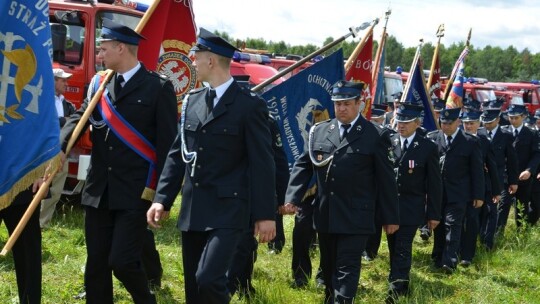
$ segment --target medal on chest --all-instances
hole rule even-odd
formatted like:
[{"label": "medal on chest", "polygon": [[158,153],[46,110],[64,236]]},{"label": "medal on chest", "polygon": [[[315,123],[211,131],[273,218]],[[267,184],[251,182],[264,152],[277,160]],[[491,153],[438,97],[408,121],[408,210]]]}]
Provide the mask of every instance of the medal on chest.
[{"label": "medal on chest", "polygon": [[415,161],[413,160],[409,160],[409,168],[408,173],[411,174],[413,173],[413,170],[415,166]]}]

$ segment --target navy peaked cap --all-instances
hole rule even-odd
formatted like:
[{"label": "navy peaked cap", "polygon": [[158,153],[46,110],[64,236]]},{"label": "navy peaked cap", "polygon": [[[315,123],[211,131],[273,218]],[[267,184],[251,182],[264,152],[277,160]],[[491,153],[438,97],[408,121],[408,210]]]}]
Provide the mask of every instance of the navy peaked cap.
[{"label": "navy peaked cap", "polygon": [[238,51],[238,49],[222,38],[201,27],[198,36],[196,45],[191,48],[191,51],[208,51],[224,57],[231,58],[233,57],[235,51]]},{"label": "navy peaked cap", "polygon": [[422,105],[410,103],[402,103],[397,107],[396,112],[396,121],[401,122],[409,122],[421,117],[424,108]]},{"label": "navy peaked cap", "polygon": [[99,42],[110,41],[117,41],[133,45],[138,45],[140,40],[146,38],[136,32],[132,29],[127,26],[119,24],[109,19],[104,18],[102,24],[101,37],[97,39]]},{"label": "navy peaked cap", "polygon": [[340,80],[333,85],[332,89],[332,93],[331,100],[334,101],[338,101],[352,99],[359,97],[362,93],[363,88],[365,83],[360,82],[356,82]]},{"label": "navy peaked cap", "polygon": [[484,110],[481,116],[482,120],[484,123],[488,123],[492,122],[497,119],[500,115],[501,110],[497,108],[491,108],[487,109],[484,109]]},{"label": "navy peaked cap", "polygon": [[526,105],[518,104],[512,104],[508,107],[507,114],[510,116],[515,116],[522,115],[527,113],[527,108],[524,106]]},{"label": "navy peaked cap", "polygon": [[451,109],[446,109],[442,110],[440,116],[440,120],[443,122],[451,122],[457,120],[459,117],[459,113],[460,115],[461,108],[449,108]]},{"label": "navy peaked cap", "polygon": [[480,117],[482,113],[481,111],[474,109],[470,108],[472,109],[467,109],[461,112],[460,116],[458,117],[463,121],[479,121]]}]

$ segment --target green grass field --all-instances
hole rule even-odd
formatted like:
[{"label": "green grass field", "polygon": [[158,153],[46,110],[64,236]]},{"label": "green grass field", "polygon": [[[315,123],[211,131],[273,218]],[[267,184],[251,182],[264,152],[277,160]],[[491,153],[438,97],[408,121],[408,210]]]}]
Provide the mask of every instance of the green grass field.
[{"label": "green grass field", "polygon": [[[497,248],[494,252],[479,251],[472,266],[468,268],[459,268],[451,277],[431,267],[430,255],[433,238],[426,244],[418,236],[415,240],[413,252],[413,266],[410,285],[413,292],[407,297],[400,299],[400,303],[540,303],[540,228],[536,227],[518,232],[512,220]],[[83,285],[83,269],[85,261],[85,251],[82,212],[80,207],[67,204],[62,206],[54,218],[51,227],[43,231],[43,292],[42,303],[84,303],[84,300],[76,300],[72,297],[79,292]],[[290,288],[291,278],[291,234],[294,221],[290,215],[285,220],[287,243],[282,253],[278,255],[269,254],[266,245],[260,246],[254,273],[254,285],[257,292],[251,303],[296,303],[300,304],[323,303],[323,290],[317,289],[313,280],[307,288],[298,290]],[[173,215],[155,235],[164,268],[164,275],[161,290],[157,293],[158,303],[184,303],[183,278],[179,233],[175,227],[178,210],[177,203],[171,214]],[[387,277],[389,269],[386,241],[383,236],[380,254],[374,261],[368,262],[362,261],[362,271],[356,303],[384,303],[387,287]],[[0,257],[0,303],[18,303],[17,290],[12,256]],[[119,282],[115,280],[115,303],[131,303],[131,298]],[[8,239],[6,229],[2,226],[0,230],[0,246]],[[318,267],[318,252],[312,254],[314,268]],[[246,303],[235,296],[232,303]]]}]

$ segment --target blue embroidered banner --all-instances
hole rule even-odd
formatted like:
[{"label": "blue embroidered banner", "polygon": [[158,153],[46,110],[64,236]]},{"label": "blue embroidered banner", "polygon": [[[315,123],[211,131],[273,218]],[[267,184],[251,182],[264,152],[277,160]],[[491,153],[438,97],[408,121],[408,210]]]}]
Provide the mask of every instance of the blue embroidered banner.
[{"label": "blue embroidered banner", "polygon": [[294,164],[295,160],[302,154],[306,146],[310,128],[317,122],[326,120],[334,117],[333,103],[331,100],[332,84],[344,78],[344,66],[342,49],[338,51],[302,71],[264,93],[262,97],[266,100],[270,112],[275,118],[279,126],[284,150],[287,156],[290,170]]},{"label": "blue embroidered banner", "polygon": [[0,156],[2,164],[0,168],[0,210],[8,206],[17,194],[30,186],[34,179],[44,174],[44,169],[53,158],[59,154],[59,123],[54,101],[54,81],[52,71],[52,41],[48,15],[49,9],[48,0],[13,0],[15,1],[0,1],[0,11],[2,15],[0,22]]}]

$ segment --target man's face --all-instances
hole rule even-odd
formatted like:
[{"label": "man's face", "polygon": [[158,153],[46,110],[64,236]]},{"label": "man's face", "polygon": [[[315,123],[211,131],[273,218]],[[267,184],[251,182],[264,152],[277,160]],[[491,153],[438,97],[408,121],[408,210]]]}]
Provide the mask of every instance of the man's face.
[{"label": "man's face", "polygon": [[360,101],[353,98],[354,99],[350,99],[339,101],[334,101],[334,108],[336,117],[340,122],[345,124],[350,123],[356,118],[359,112]]},{"label": "man's face", "polygon": [[478,129],[480,125],[480,122],[478,121],[465,121],[464,123],[463,121],[464,130],[472,134],[476,134]]},{"label": "man's face", "polygon": [[193,54],[194,59],[192,62],[192,66],[194,66],[196,71],[197,79],[199,81],[207,81],[210,69],[209,66],[211,61],[210,52],[206,51],[197,51]]},{"label": "man's face", "polygon": [[458,127],[460,123],[460,121],[461,120],[457,119],[451,122],[441,122],[441,129],[445,135],[449,136],[450,135],[454,134]]},{"label": "man's face", "polygon": [[484,127],[489,131],[491,131],[496,128],[499,122],[499,118],[495,119],[494,121],[486,123],[485,121],[484,123]]},{"label": "man's face", "polygon": [[513,116],[508,115],[508,118],[511,124],[514,128],[516,128],[522,125],[525,117],[525,115],[521,115]]},{"label": "man's face", "polygon": [[67,79],[65,78],[55,77],[55,94],[58,95],[64,94],[66,90],[67,86]]},{"label": "man's face", "polygon": [[125,49],[125,45],[116,41],[103,41],[101,43],[98,55],[98,59],[103,61],[103,63],[107,69],[115,70],[119,66],[119,62],[121,62],[122,58],[122,49]]},{"label": "man's face", "polygon": [[397,122],[397,130],[402,137],[407,138],[411,136],[416,130],[419,127],[420,123],[419,119],[415,119],[415,120],[407,122]]}]

